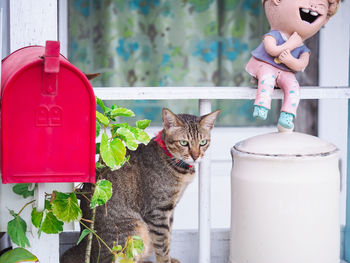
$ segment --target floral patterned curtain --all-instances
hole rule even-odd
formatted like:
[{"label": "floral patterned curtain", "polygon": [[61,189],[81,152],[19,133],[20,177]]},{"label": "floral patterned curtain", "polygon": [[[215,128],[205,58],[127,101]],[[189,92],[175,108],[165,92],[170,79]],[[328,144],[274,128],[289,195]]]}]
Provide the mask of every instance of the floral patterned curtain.
[{"label": "floral patterned curtain", "polygon": [[[260,43],[262,35],[269,29],[260,0],[113,0],[70,0],[69,5],[69,60],[87,73],[102,72],[101,76],[93,81],[94,87],[103,86],[225,86],[244,86],[249,85],[250,76],[243,70],[250,57],[250,52]],[[176,112],[197,112],[197,101],[134,101],[119,103],[133,108],[137,115],[143,115],[147,118],[160,122],[160,109],[165,106]],[[257,125],[256,121],[251,118],[252,101],[231,101],[219,100],[213,102],[213,108],[220,108],[224,110],[220,118],[222,125]],[[271,114],[269,122],[275,122],[276,114]]]}]

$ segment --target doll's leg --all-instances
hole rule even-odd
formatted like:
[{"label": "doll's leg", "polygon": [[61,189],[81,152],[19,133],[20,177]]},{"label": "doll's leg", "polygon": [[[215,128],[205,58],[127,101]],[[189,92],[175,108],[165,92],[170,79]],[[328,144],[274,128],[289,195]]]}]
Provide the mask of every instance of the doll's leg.
[{"label": "doll's leg", "polygon": [[276,80],[276,78],[278,71],[276,68],[269,64],[251,57],[246,67],[246,71],[255,78],[257,79],[258,83],[258,88],[256,98],[254,104],[254,108],[253,117],[260,119],[266,119],[269,110],[271,106],[271,99]]},{"label": "doll's leg", "polygon": [[266,120],[268,111],[271,107],[271,100],[276,80],[276,74],[270,70],[268,69],[261,68],[257,75],[258,83],[258,88],[256,98],[254,104],[255,105],[253,115],[254,117]]},{"label": "doll's leg", "polygon": [[277,81],[278,86],[284,91],[284,98],[281,110],[281,114],[278,123],[283,127],[289,129],[293,129],[294,126],[293,121],[296,116],[298,106],[300,99],[300,89],[298,81],[296,79],[294,74],[290,72],[284,72],[280,74],[280,75]]}]

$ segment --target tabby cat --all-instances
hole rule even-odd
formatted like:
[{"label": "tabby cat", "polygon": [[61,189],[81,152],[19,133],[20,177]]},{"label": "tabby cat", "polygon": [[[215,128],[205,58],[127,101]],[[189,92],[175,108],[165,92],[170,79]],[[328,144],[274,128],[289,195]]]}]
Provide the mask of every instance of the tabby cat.
[{"label": "tabby cat", "polygon": [[[210,143],[210,133],[219,114],[219,110],[201,117],[185,114],[175,114],[165,107],[162,111],[163,129],[148,145],[140,145],[136,151],[127,153],[131,155],[129,162],[120,169],[113,172],[107,169],[100,171],[97,175],[98,179],[104,178],[111,181],[113,185],[113,194],[107,205],[98,207],[95,222],[95,230],[109,246],[113,247],[113,241],[124,244],[128,236],[137,235],[143,239],[145,249],[136,262],[142,262],[151,252],[155,253],[157,263],[176,263],[180,261],[170,258],[170,241],[174,210],[188,184],[194,179],[195,170],[193,165],[201,160]],[[67,251],[61,259],[61,263],[83,263],[87,240]],[[111,263],[113,258],[102,244],[100,263]],[[87,200],[81,199],[81,206],[84,218],[91,218],[91,212]],[[97,262],[98,245],[94,237],[91,262]],[[83,192],[88,191],[89,184],[84,187]]]}]

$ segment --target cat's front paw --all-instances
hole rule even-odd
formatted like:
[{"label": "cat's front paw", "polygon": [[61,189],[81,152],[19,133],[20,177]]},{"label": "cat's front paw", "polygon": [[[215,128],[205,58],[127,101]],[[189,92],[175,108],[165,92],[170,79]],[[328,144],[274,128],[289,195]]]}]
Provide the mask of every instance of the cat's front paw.
[{"label": "cat's front paw", "polygon": [[180,261],[174,258],[171,258],[171,263],[182,263]]}]

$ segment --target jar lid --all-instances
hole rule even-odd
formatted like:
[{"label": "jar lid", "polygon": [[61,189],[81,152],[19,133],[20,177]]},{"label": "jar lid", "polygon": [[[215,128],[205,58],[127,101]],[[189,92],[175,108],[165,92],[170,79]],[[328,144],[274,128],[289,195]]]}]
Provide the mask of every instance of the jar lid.
[{"label": "jar lid", "polygon": [[276,132],[272,133],[255,136],[240,142],[235,145],[233,151],[236,150],[236,151],[250,154],[268,156],[294,156],[299,157],[304,156],[325,155],[329,155],[339,151],[335,145],[321,139],[317,137],[301,133],[293,132]]}]

